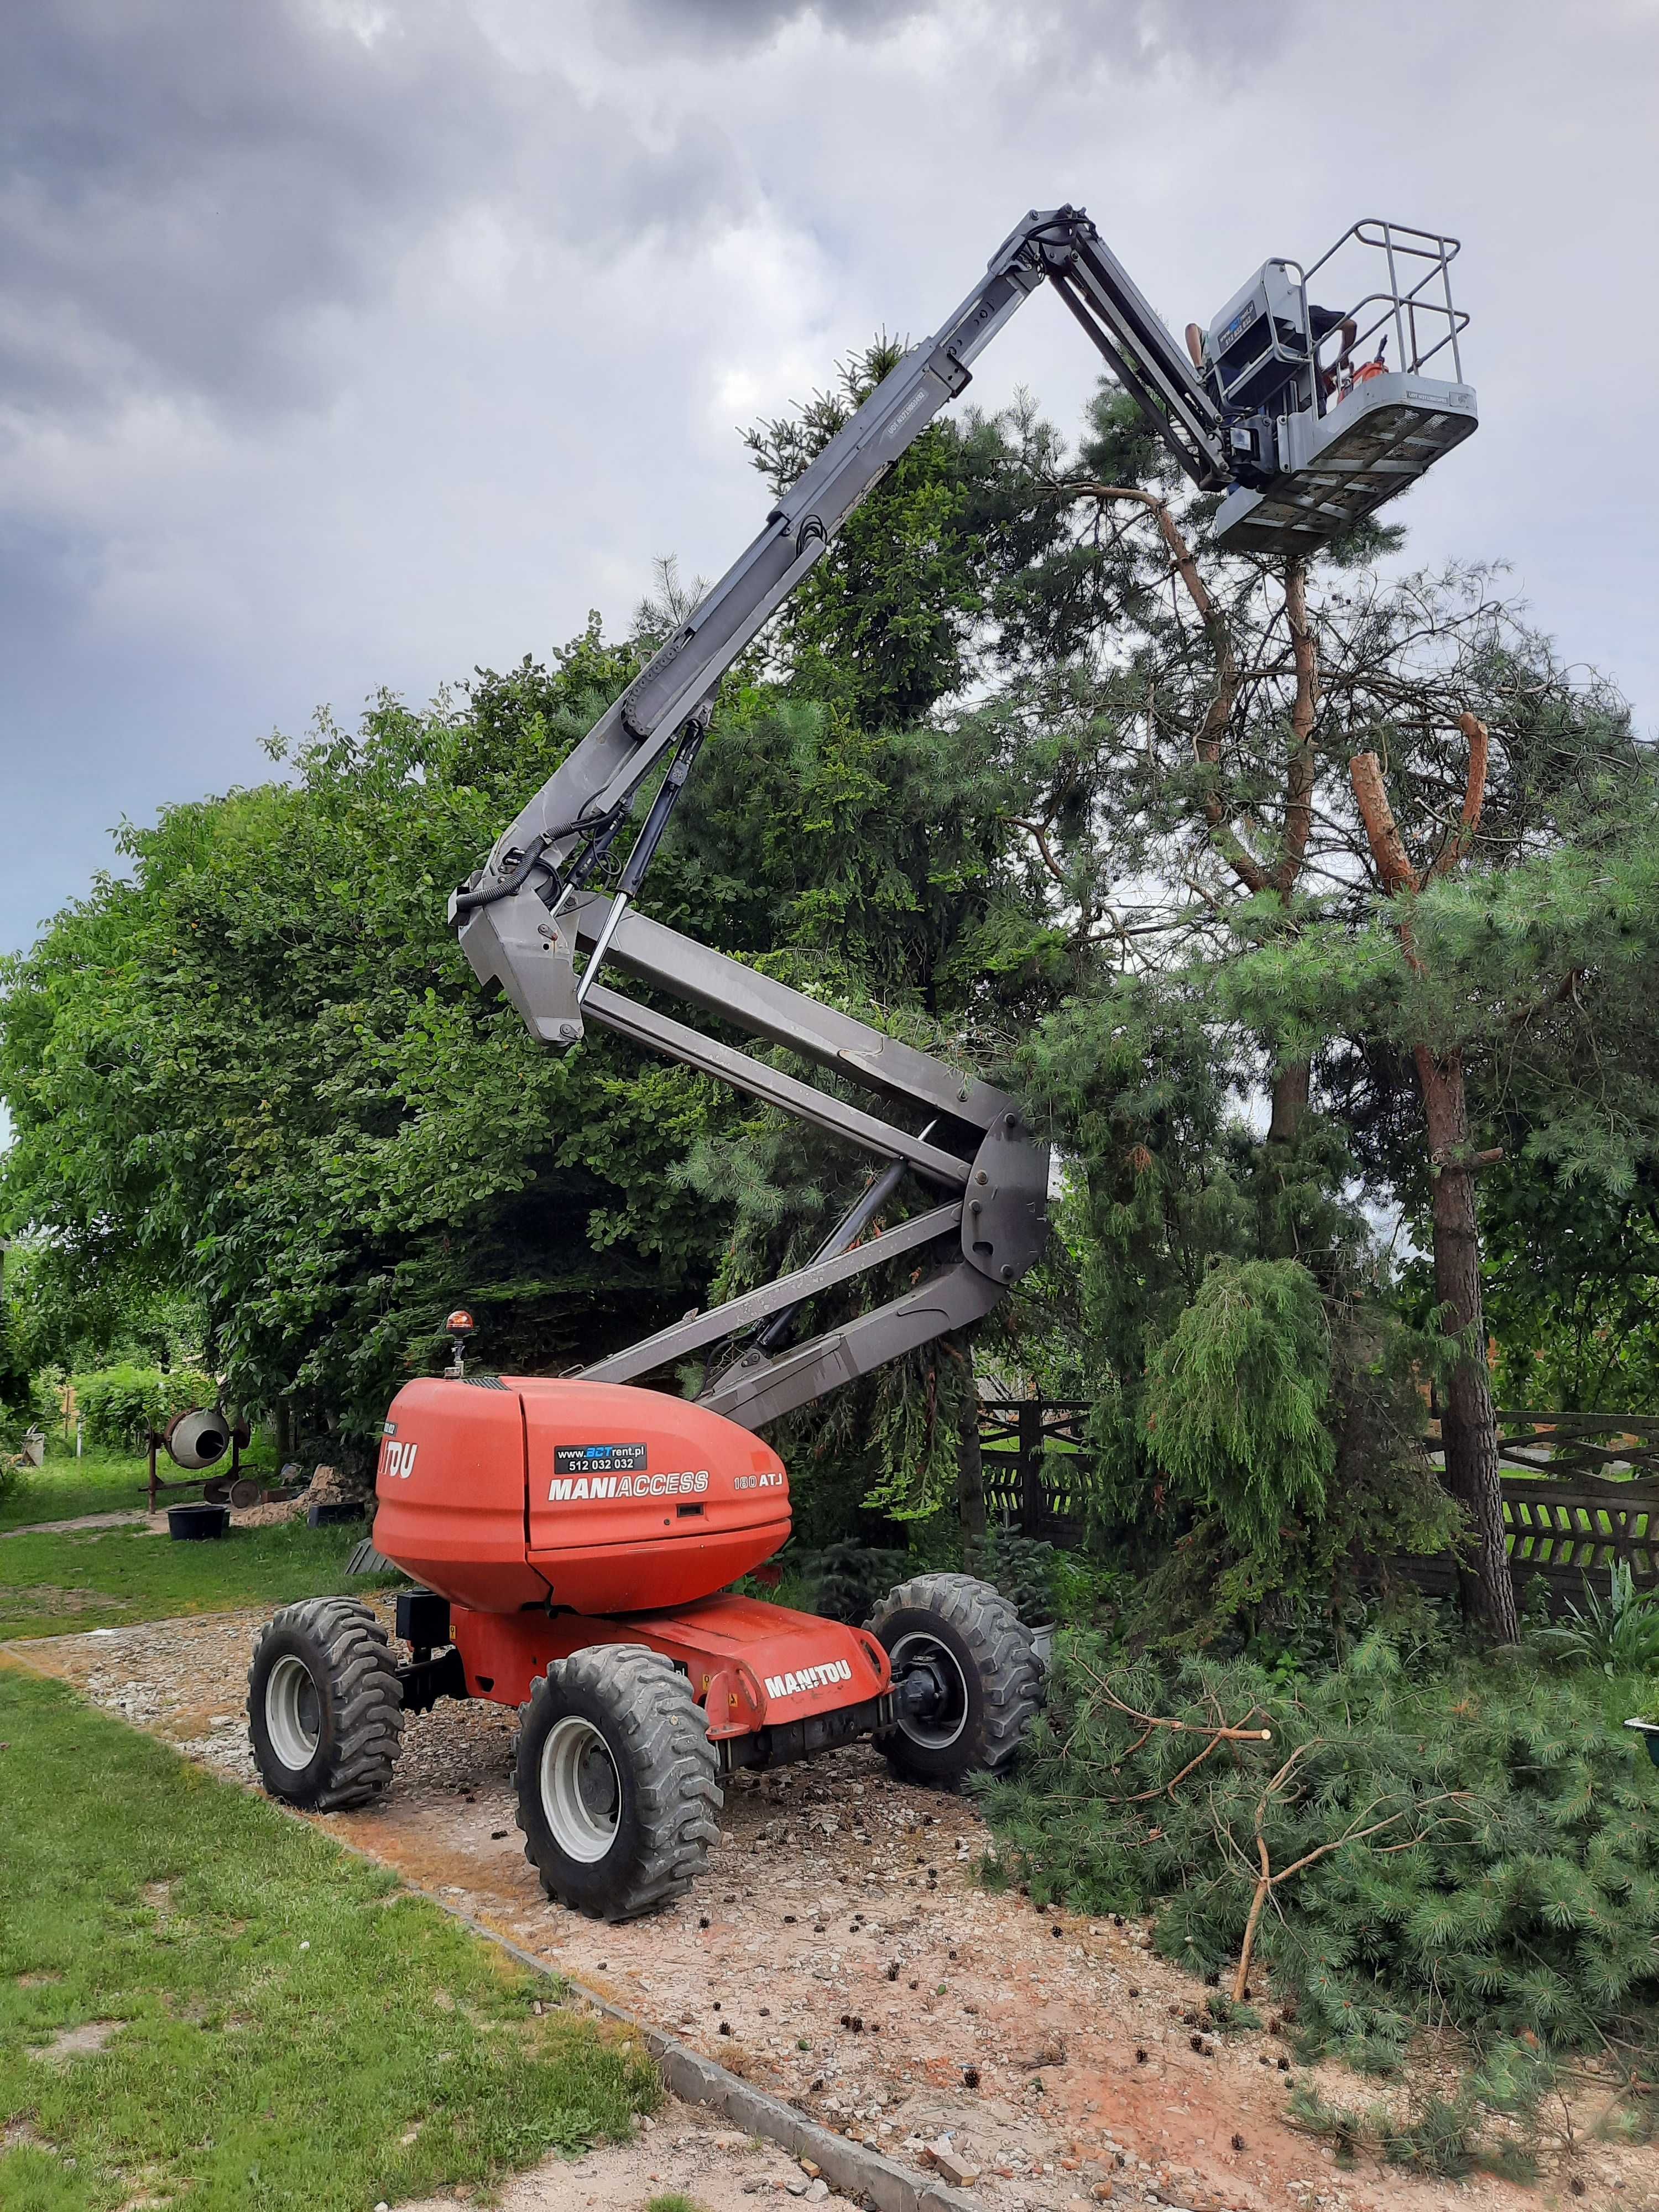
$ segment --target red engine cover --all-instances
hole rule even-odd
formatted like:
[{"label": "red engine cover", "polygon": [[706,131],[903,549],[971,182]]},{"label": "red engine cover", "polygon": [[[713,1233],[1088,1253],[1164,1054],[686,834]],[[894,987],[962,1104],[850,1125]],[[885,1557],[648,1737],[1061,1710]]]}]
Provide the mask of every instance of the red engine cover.
[{"label": "red engine cover", "polygon": [[678,1607],[712,1595],[772,1555],[789,1534],[787,1476],[775,1454],[752,1433],[691,1403],[625,1385],[505,1377],[499,1382],[425,1379],[404,1386],[391,1407],[377,1479],[376,1547],[423,1583],[472,1611],[504,1613],[548,1603],[589,1615]]}]

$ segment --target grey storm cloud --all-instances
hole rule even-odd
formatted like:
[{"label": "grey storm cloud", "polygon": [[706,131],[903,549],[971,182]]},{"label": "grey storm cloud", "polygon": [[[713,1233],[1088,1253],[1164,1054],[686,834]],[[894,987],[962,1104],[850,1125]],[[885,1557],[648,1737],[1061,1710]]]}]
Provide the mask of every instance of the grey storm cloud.
[{"label": "grey storm cloud", "polygon": [[13,410],[72,413],[155,390],[257,410],[314,398],[329,386],[330,311],[353,307],[386,289],[405,246],[466,205],[502,197],[601,246],[643,225],[714,221],[731,209],[738,170],[720,130],[694,123],[645,148],[622,102],[583,100],[555,70],[515,64],[464,6],[352,13],[289,0],[228,9],[213,0],[58,0],[13,16],[0,83],[0,136],[8,149],[0,189],[0,383]]},{"label": "grey storm cloud", "polygon": [[[270,771],[257,738],[328,703],[344,722],[382,683],[410,697],[574,635],[590,606],[624,621],[661,552],[716,575],[755,528],[761,500],[733,428],[784,410],[880,325],[921,335],[1025,207],[1082,200],[1171,325],[1212,313],[1267,252],[1317,251],[1362,212],[1444,224],[1469,240],[1459,274],[1482,434],[1411,499],[1412,559],[1503,556],[1566,649],[1659,697],[1650,528],[1659,465],[1633,426],[1656,311],[1638,282],[1655,191],[1659,21],[1648,0],[1578,12],[1535,1],[1401,0],[12,0],[0,55],[0,949],[21,944],[110,856],[111,824]],[[1053,301],[1034,305],[984,364],[973,397],[995,409],[1027,388],[1064,428],[1078,421],[1095,362]],[[1617,335],[1561,362],[1537,319],[1542,297],[1573,299],[1578,326]]]},{"label": "grey storm cloud", "polygon": [[[662,121],[672,89],[645,127],[631,80],[661,55],[713,63],[807,21],[845,40],[876,40],[941,12],[940,0],[626,0],[596,15],[595,40],[618,65],[608,92],[580,94],[553,62],[526,63],[462,0],[393,10],[288,0],[227,9],[217,0],[52,0],[12,18],[0,96],[0,394],[14,423],[100,413],[154,393],[249,412],[323,403],[339,382],[340,319],[393,283],[404,252],[466,208],[498,202],[602,251],[662,228],[708,229],[734,218],[754,188],[715,114]],[[1157,64],[1173,53],[1230,68],[1269,59],[1297,0],[1141,0],[1106,10],[1091,0],[1007,0],[998,69],[1038,98],[1044,80]]]},{"label": "grey storm cloud", "polygon": [[937,0],[624,0],[618,16],[625,29],[638,29],[682,51],[708,45],[724,50],[764,42],[789,24],[811,17],[831,32],[854,38],[878,35],[932,9]]},{"label": "grey storm cloud", "polygon": [[[1089,70],[1103,60],[1118,68],[1175,56],[1232,67],[1240,59],[1267,60],[1304,0],[1005,0],[998,11],[1007,37],[1006,66],[1019,74]],[[623,0],[617,19],[623,31],[636,27],[682,52],[706,46],[723,51],[765,42],[792,24],[810,19],[830,33],[849,40],[878,39],[921,18],[946,13],[945,0]]]}]

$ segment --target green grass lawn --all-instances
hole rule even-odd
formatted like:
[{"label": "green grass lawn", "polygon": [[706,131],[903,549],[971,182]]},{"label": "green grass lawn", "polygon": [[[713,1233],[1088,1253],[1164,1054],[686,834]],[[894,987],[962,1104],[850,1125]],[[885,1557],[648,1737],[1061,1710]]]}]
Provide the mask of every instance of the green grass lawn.
[{"label": "green grass lawn", "polygon": [[42,1520],[144,1507],[147,1503],[147,1459],[143,1455],[88,1452],[78,1462],[72,1452],[53,1443],[42,1469],[23,1471],[16,1485],[0,1497],[0,1531]]},{"label": "green grass lawn", "polygon": [[[19,1534],[0,1538],[0,1639],[70,1633],[246,1606],[271,1607],[343,1589],[347,1556],[363,1532],[362,1523],[313,1530],[302,1522],[253,1529],[233,1530],[217,1541],[179,1543],[141,1528]],[[349,1586],[359,1592],[378,1586],[371,1577]]]},{"label": "green grass lawn", "polygon": [[114,1627],[181,1614],[248,1606],[275,1606],[343,1588],[344,1563],[364,1528],[355,1524],[313,1530],[301,1522],[258,1529],[233,1529],[222,1540],[180,1544],[138,1527],[8,1534],[33,1523],[143,1505],[146,1463],[142,1456],[90,1453],[78,1462],[68,1454],[52,1456],[0,1502],[0,1641]]},{"label": "green grass lawn", "polygon": [[483,2185],[549,2150],[622,2136],[660,2094],[655,2072],[640,2049],[573,2014],[532,2008],[554,1991],[428,1904],[316,1832],[82,1704],[64,1688],[0,1665],[0,1861],[5,1869],[0,1942],[0,2199],[9,2212],[108,2212],[135,2201],[179,2197],[198,2212],[356,2212],[463,2182]]}]

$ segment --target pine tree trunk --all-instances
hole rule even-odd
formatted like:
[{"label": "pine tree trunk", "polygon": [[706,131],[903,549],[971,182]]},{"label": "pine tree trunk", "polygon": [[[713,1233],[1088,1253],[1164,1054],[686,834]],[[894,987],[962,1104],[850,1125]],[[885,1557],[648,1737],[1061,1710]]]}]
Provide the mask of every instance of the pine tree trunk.
[{"label": "pine tree trunk", "polygon": [[[1463,1064],[1457,1052],[1441,1059],[1420,1044],[1414,1055],[1424,1104],[1433,1185],[1432,1236],[1437,1303],[1461,1348],[1448,1383],[1442,1422],[1447,1486],[1468,1512],[1475,1547],[1472,1565],[1459,1568],[1460,1595],[1466,1614],[1498,1644],[1519,1641],[1519,1625],[1503,1528],[1502,1497],[1481,1289],[1479,1237]],[[1420,876],[1410,863],[1386,794],[1380,759],[1372,752],[1357,753],[1349,763],[1350,776],[1380,884],[1391,899],[1414,893],[1457,864],[1466,852],[1480,821],[1489,758],[1489,732],[1477,716],[1465,712],[1457,722],[1470,747],[1461,825]],[[1409,907],[1401,908],[1401,936],[1407,963],[1419,975],[1424,966],[1412,934]]]},{"label": "pine tree trunk", "polygon": [[1471,1562],[1459,1570],[1460,1597],[1466,1615],[1498,1644],[1518,1642],[1519,1624],[1503,1527],[1502,1495],[1481,1290],[1479,1240],[1462,1062],[1458,1054],[1439,1061],[1424,1048],[1415,1054],[1425,1108],[1433,1179],[1432,1237],[1437,1299],[1444,1312],[1443,1325],[1464,1346],[1448,1381],[1442,1424],[1447,1486],[1469,1514],[1476,1545]]},{"label": "pine tree trunk", "polygon": [[1310,1068],[1305,1060],[1279,1068],[1271,1086],[1269,1125],[1261,1151],[1262,1172],[1258,1183],[1258,1207],[1262,1249],[1268,1256],[1278,1259],[1298,1257],[1300,1248],[1297,1221],[1285,1200],[1288,1151],[1294,1145],[1309,1108]]},{"label": "pine tree trunk", "polygon": [[1271,1091],[1271,1108],[1267,1142],[1291,1143],[1297,1136],[1309,1105],[1310,1073],[1310,1065],[1304,1061],[1281,1067],[1275,1075]]}]

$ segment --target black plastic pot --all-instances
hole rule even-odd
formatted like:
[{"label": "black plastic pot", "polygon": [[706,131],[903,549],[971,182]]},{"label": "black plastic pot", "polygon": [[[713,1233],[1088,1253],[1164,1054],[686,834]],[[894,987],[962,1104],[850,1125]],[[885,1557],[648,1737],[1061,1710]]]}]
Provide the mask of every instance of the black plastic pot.
[{"label": "black plastic pot", "polygon": [[1659,1767],[1659,1723],[1639,1718],[1631,1718],[1624,1723],[1626,1728],[1639,1735],[1654,1765]]},{"label": "black plastic pot", "polygon": [[365,1506],[361,1501],[331,1501],[313,1504],[307,1509],[307,1522],[312,1528],[335,1526],[362,1520],[365,1516]]},{"label": "black plastic pot", "polygon": [[181,1504],[167,1509],[168,1528],[172,1541],[191,1541],[216,1540],[223,1537],[230,1528],[230,1510],[227,1504],[210,1503]]}]

